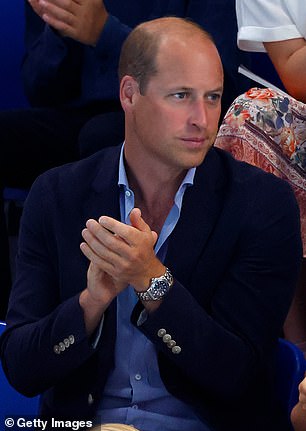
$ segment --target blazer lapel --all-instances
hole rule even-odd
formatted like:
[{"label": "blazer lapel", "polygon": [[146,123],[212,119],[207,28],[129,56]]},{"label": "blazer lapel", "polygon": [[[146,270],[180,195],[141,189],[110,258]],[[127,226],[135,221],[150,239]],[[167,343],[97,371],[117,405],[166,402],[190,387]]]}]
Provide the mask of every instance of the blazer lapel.
[{"label": "blazer lapel", "polygon": [[92,182],[92,188],[88,196],[88,200],[84,203],[83,210],[87,218],[92,218],[97,219],[104,214],[120,220],[119,192],[118,183],[119,158],[120,154],[121,146],[109,148],[98,153],[100,157],[98,165],[97,173]]},{"label": "blazer lapel", "polygon": [[224,201],[223,197],[225,185],[225,177],[220,159],[213,148],[207,155],[202,165],[197,170],[195,177],[194,185],[185,191],[180,218],[170,238],[165,264],[172,270],[175,276],[183,283],[187,283],[189,278],[192,274],[192,269],[196,264],[199,256],[203,251],[221,211]]}]

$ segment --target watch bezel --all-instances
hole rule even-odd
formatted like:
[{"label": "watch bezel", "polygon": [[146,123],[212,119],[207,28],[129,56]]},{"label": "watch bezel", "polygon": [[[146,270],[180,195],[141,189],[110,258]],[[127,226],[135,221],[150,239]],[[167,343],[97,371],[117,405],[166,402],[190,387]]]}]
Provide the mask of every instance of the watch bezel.
[{"label": "watch bezel", "polygon": [[141,300],[146,301],[152,300],[155,301],[163,299],[166,294],[167,294],[173,283],[173,277],[171,273],[167,267],[165,273],[165,274],[159,277],[154,277],[150,280],[150,284],[147,290],[143,292],[136,292],[137,295]]}]

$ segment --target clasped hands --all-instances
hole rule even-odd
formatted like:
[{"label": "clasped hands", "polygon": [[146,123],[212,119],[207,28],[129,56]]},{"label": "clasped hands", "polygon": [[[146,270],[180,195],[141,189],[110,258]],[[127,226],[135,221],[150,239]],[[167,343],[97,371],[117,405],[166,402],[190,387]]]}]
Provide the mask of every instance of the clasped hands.
[{"label": "clasped hands", "polygon": [[86,228],[81,232],[84,240],[80,245],[81,250],[86,257],[90,260],[90,265],[88,271],[88,283],[87,288],[90,292],[92,298],[99,302],[108,303],[130,284],[138,291],[143,291],[147,289],[151,278],[161,276],[165,271],[165,266],[159,261],[154,252],[154,248],[157,238],[157,233],[151,230],[141,216],[141,212],[138,208],[134,208],[130,214],[130,219],[131,225],[127,225],[110,217],[104,216],[100,217],[99,221],[91,219],[87,221]]},{"label": "clasped hands", "polygon": [[56,30],[61,35],[65,37],[69,37],[84,44],[95,46],[103,29],[108,16],[103,0],[27,0],[33,9],[44,21]]}]

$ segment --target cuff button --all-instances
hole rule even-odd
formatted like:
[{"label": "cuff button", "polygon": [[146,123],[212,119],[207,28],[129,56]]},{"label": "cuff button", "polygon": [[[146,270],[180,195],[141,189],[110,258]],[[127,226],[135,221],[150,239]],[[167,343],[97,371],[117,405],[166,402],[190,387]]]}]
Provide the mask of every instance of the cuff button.
[{"label": "cuff button", "polygon": [[159,329],[157,333],[158,337],[162,338],[166,333],[166,330],[162,328],[160,329]]},{"label": "cuff button", "polygon": [[177,345],[172,348],[172,353],[175,354],[179,354],[181,351],[181,347]]},{"label": "cuff button", "polygon": [[175,340],[169,340],[171,341],[167,342],[167,346],[172,349],[175,345],[176,347],[176,343]]},{"label": "cuff button", "polygon": [[172,337],[168,334],[165,334],[162,339],[163,339],[163,342],[166,343],[170,342],[171,338]]}]

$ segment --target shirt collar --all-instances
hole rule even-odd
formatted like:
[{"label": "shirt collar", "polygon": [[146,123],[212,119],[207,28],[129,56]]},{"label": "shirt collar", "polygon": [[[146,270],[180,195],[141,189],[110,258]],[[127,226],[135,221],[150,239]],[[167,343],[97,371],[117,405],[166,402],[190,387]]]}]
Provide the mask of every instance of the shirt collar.
[{"label": "shirt collar", "polygon": [[[124,161],[124,147],[125,143],[123,143],[120,154],[119,165],[118,186],[122,186],[127,189],[129,189],[129,186],[125,168]],[[187,188],[185,187],[193,185],[196,168],[194,167],[188,170],[184,179],[181,184],[177,193],[176,194],[175,203],[177,203],[176,200],[177,196],[180,194],[181,190]]]}]

